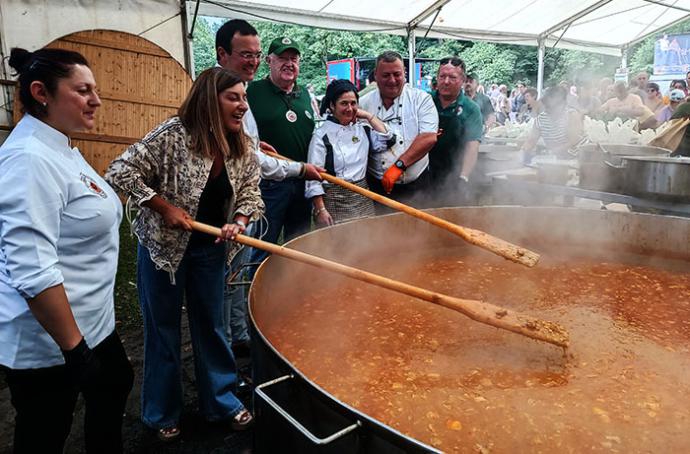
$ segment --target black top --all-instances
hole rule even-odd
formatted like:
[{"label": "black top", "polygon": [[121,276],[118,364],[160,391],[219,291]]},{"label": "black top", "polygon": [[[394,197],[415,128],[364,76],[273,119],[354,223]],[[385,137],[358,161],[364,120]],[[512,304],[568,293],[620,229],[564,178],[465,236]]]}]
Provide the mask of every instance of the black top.
[{"label": "black top", "polygon": [[[224,210],[227,202],[232,197],[232,188],[229,181],[225,165],[222,165],[222,171],[215,177],[210,176],[200,197],[196,221],[218,227],[222,227],[226,222],[226,215]],[[196,246],[214,244],[215,238],[211,235],[195,231],[191,235],[189,246]]]}]

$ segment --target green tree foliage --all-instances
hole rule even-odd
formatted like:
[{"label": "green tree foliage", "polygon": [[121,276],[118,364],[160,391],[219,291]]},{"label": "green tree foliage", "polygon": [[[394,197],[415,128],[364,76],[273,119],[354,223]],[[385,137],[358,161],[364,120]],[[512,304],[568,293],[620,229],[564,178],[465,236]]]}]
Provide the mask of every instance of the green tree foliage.
[{"label": "green tree foliage", "polygon": [[213,27],[209,21],[200,18],[195,25],[193,44],[193,52],[195,73],[198,74],[204,70],[215,65],[216,63],[215,40],[215,33],[218,27]]}]

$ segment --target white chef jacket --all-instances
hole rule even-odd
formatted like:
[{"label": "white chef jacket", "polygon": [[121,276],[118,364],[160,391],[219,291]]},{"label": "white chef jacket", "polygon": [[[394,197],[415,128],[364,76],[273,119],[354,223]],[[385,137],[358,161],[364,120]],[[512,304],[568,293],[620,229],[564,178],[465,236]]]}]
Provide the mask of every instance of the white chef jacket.
[{"label": "white chef jacket", "polygon": [[[365,123],[359,122],[342,125],[329,119],[314,131],[308,151],[308,162],[325,168],[326,152],[325,138],[327,138],[333,149],[334,168],[335,176],[350,182],[356,182],[365,178],[366,174],[368,157],[370,146],[370,140],[365,130]],[[393,137],[389,129],[386,133],[380,133],[371,128],[370,133],[372,149],[377,152],[385,151],[388,147],[387,141]],[[328,182],[308,181],[305,184],[305,197],[309,199],[325,193],[322,185],[328,185]]]},{"label": "white chef jacket", "polygon": [[122,215],[121,202],[113,190],[84,159],[76,148],[71,148],[68,137],[27,113],[16,126],[0,149],[0,364],[15,369],[50,367],[64,363],[59,347],[33,316],[26,301],[49,288],[62,283],[77,324],[88,345],[95,347],[114,330],[114,286],[117,267],[119,241],[118,230]]},{"label": "white chef jacket", "polygon": [[[405,84],[402,92],[389,109],[384,108],[378,88],[364,95],[360,100],[360,107],[381,119],[395,135],[397,140],[391,148],[383,152],[371,153],[369,157],[368,170],[373,176],[380,180],[386,172],[409,147],[418,135],[424,133],[438,133],[438,113],[432,98],[428,93]],[[429,165],[428,153],[407,168],[396,184],[406,184],[415,181]]]}]

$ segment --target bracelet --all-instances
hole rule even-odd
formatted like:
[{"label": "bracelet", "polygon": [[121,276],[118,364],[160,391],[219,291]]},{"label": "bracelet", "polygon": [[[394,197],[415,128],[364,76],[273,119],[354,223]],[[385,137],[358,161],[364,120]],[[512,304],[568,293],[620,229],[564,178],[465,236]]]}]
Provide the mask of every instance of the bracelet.
[{"label": "bracelet", "polygon": [[247,226],[245,222],[241,220],[237,219],[239,220],[234,220],[233,223],[238,225],[246,229]]},{"label": "bracelet", "polygon": [[320,213],[326,211],[326,208],[324,207],[322,207],[313,211],[313,217],[317,217]]},{"label": "bracelet", "polygon": [[307,170],[306,165],[305,163],[299,163],[301,164],[301,168],[299,174],[298,173],[298,178],[304,178],[305,175]]}]

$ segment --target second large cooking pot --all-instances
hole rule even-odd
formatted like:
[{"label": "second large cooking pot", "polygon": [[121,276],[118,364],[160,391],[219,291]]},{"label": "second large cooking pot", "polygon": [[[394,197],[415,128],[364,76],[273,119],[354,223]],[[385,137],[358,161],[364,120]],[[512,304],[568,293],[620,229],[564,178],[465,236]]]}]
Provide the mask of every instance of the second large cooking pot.
[{"label": "second large cooking pot", "polygon": [[624,176],[622,192],[630,195],[667,201],[690,202],[690,157],[661,157],[625,156],[620,158],[622,162],[620,169]]},{"label": "second large cooking pot", "polygon": [[[618,193],[623,191],[624,177],[619,168],[622,156],[669,156],[670,151],[659,147],[619,144],[587,144],[576,148],[579,167],[579,186],[584,189]],[[613,165],[606,165],[607,162]]]}]

